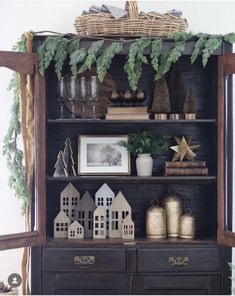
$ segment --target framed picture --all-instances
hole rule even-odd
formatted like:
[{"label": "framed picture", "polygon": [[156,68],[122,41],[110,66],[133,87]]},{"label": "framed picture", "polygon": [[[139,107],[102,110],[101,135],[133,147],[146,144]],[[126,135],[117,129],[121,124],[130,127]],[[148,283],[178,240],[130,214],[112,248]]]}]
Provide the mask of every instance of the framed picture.
[{"label": "framed picture", "polygon": [[83,135],[79,136],[78,145],[78,174],[81,175],[130,175],[130,153],[123,147],[117,143],[122,140],[128,141],[128,135],[120,136],[93,136]]}]

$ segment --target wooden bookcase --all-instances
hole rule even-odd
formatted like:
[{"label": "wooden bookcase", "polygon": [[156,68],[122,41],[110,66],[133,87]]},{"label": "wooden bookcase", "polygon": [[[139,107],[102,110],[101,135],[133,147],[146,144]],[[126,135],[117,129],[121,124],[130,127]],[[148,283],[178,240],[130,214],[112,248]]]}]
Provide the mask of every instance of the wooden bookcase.
[{"label": "wooden bookcase", "polygon": [[[59,106],[56,97],[56,88],[57,80],[52,65],[46,72],[45,80],[39,76],[36,88],[37,98],[35,102],[36,120],[36,162],[35,189],[39,215],[35,216],[39,226],[30,244],[43,244],[42,246],[32,247],[32,294],[39,294],[176,294],[230,294],[229,270],[227,262],[231,260],[231,249],[220,245],[233,245],[235,236],[223,226],[225,192],[224,187],[225,178],[224,159],[227,152],[224,145],[227,131],[223,128],[226,118],[224,109],[223,76],[227,68],[222,67],[230,60],[220,56],[231,51],[231,47],[224,43],[209,60],[208,65],[204,69],[199,60],[191,66],[190,55],[196,40],[188,41],[183,55],[178,62],[186,86],[192,83],[197,102],[197,120],[139,121],[117,121],[68,119],[58,120]],[[63,178],[52,178],[57,153],[63,146],[66,137],[70,138],[76,155],[79,135],[85,134],[94,135],[115,135],[150,129],[157,135],[182,136],[191,134],[193,143],[201,144],[197,160],[206,160],[209,170],[209,177],[163,177],[164,161],[171,159],[171,153],[167,152],[154,159],[153,177],[137,177],[134,161],[131,161],[131,176],[83,176]],[[136,240],[132,243],[124,243],[120,240],[96,240],[88,239],[71,242],[66,239],[53,239],[53,221],[59,210],[59,194],[70,181],[82,194],[87,190],[93,195],[105,181],[117,195],[120,189],[128,200],[132,208]],[[179,193],[184,196],[185,206],[191,208],[197,219],[197,235],[195,240],[169,239],[158,241],[149,241],[145,239],[145,215],[152,199],[162,198],[167,194],[169,186],[174,186]],[[122,53],[115,57],[110,69],[110,72],[117,84],[117,89],[129,89],[127,78],[122,69],[127,51],[126,44]],[[150,105],[154,87],[152,68],[148,65],[143,67],[143,74],[138,88],[146,90],[148,99],[147,105]],[[77,264],[76,258],[83,255],[86,259],[93,258],[89,264]],[[34,46],[35,51],[46,37],[35,37]],[[4,237],[3,242],[10,247],[14,246],[10,241],[11,237]],[[163,51],[170,46],[171,41],[165,40]],[[83,40],[81,46],[89,46],[90,40]],[[235,71],[234,58],[232,55],[234,64],[230,71]],[[23,239],[15,246],[21,246]],[[177,257],[176,262],[171,257]],[[145,54],[149,54],[148,48]]]}]

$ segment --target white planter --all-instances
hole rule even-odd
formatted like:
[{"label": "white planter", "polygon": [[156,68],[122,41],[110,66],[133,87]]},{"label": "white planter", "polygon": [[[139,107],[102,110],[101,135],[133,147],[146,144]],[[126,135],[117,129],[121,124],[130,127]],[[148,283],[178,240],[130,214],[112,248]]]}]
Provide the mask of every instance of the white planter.
[{"label": "white planter", "polygon": [[139,176],[152,176],[153,163],[153,159],[150,154],[141,154],[136,158],[136,162],[137,174]]}]

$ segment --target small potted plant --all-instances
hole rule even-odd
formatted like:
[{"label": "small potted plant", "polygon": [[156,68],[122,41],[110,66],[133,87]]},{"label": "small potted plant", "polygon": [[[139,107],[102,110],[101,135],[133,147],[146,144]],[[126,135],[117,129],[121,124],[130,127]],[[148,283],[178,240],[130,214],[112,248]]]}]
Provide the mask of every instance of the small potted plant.
[{"label": "small potted plant", "polygon": [[129,134],[129,142],[121,141],[120,140],[119,144],[127,149],[131,153],[136,157],[136,167],[138,176],[151,176],[153,167],[153,160],[152,156],[154,156],[162,152],[167,151],[168,147],[167,142],[168,137],[164,136],[156,138],[151,130],[146,130],[146,131],[134,133]]}]

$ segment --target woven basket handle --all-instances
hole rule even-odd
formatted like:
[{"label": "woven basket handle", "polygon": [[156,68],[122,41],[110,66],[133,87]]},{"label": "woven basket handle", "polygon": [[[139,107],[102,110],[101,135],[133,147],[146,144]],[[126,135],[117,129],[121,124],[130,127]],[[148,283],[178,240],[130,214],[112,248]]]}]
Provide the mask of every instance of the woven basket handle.
[{"label": "woven basket handle", "polygon": [[136,1],[126,1],[125,9],[128,11],[129,17],[130,20],[134,20],[139,18],[138,7],[138,2]]}]

